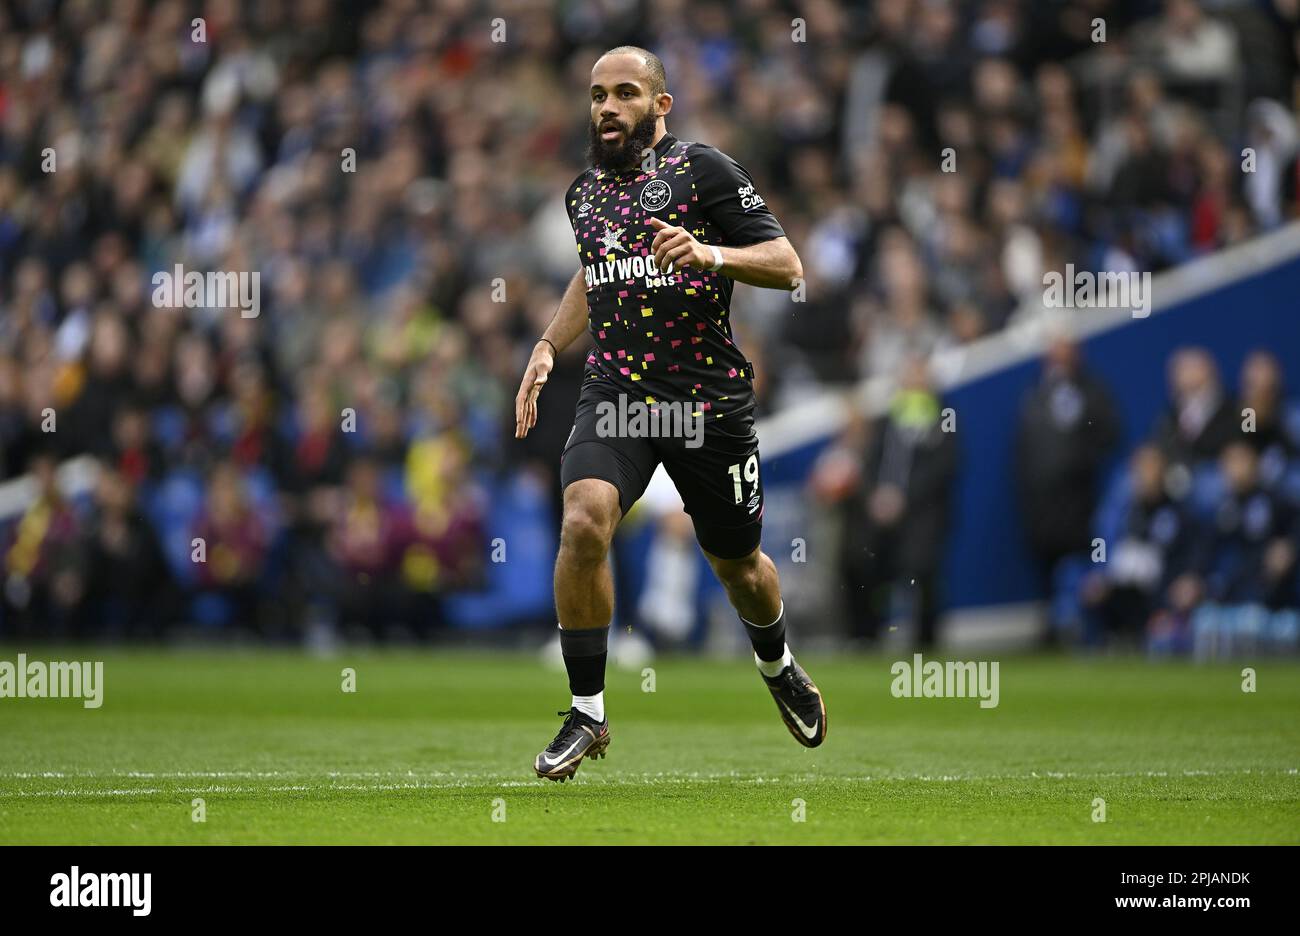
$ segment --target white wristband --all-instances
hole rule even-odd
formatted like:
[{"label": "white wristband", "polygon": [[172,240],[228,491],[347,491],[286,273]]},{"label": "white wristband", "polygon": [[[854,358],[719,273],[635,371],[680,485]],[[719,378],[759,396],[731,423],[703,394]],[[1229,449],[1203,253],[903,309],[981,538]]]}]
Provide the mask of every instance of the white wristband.
[{"label": "white wristband", "polygon": [[722,267],[724,262],[722,253],[716,245],[707,245],[714,257],[714,263],[709,269],[712,271],[717,271]]}]

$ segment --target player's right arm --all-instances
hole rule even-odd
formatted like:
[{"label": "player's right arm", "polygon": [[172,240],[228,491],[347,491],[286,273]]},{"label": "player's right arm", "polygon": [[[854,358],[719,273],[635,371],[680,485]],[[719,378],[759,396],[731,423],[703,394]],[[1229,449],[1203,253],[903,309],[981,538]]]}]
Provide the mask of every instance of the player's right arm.
[{"label": "player's right arm", "polygon": [[567,287],[555,316],[533,349],[516,398],[516,439],[523,439],[536,424],[539,396],[553,366],[555,354],[567,347],[588,329],[588,309],[586,299],[586,286],[583,271],[580,267]]}]

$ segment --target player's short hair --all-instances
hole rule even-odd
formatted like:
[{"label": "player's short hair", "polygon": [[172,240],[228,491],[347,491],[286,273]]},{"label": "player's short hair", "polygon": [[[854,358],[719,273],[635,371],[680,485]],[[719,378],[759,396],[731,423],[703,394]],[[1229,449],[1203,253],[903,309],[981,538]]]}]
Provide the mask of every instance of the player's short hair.
[{"label": "player's short hair", "polygon": [[666,73],[661,59],[653,53],[641,47],[629,45],[624,45],[612,48],[603,53],[601,58],[616,54],[633,54],[641,57],[644,62],[650,86],[649,90],[652,98],[666,92]]}]

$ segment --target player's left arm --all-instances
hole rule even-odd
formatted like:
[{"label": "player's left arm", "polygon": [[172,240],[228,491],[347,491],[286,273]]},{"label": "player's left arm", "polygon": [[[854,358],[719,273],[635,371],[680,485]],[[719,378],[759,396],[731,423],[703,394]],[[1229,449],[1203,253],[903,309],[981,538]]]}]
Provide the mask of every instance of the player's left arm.
[{"label": "player's left arm", "polygon": [[734,280],[761,287],[794,290],[803,276],[801,261],[780,224],[757,191],[747,171],[732,158],[713,147],[701,144],[690,144],[689,157],[700,209],[722,234],[722,243],[706,244],[700,242],[687,230],[652,216],[649,221],[656,233],[651,248],[660,270],[685,266],[706,270],[712,269],[717,261],[716,249],[723,259],[719,272]]}]

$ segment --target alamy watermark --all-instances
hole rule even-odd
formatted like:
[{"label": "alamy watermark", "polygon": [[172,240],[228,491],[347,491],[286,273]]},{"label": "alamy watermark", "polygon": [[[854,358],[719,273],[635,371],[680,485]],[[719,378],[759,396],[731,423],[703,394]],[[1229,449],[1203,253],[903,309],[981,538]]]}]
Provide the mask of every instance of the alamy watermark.
[{"label": "alamy watermark", "polygon": [[1106,271],[1098,274],[1085,270],[1076,271],[1073,264],[1067,262],[1064,273],[1049,271],[1043,275],[1044,305],[1049,308],[1106,308],[1131,309],[1133,318],[1147,318],[1151,312],[1151,272],[1120,272]]},{"label": "alamy watermark", "polygon": [[610,401],[601,401],[596,408],[598,416],[596,427],[597,435],[602,438],[683,438],[685,447],[689,449],[699,448],[703,444],[704,424],[704,413],[694,409],[694,404],[683,402],[664,402],[648,403],[628,400],[625,394],[619,394],[617,403]]},{"label": "alamy watermark", "polygon": [[55,873],[50,880],[51,888],[50,903],[53,907],[76,908],[130,907],[133,915],[139,917],[148,916],[151,911],[151,873],[105,873],[81,872],[79,866],[72,865],[69,873]]},{"label": "alamy watermark", "polygon": [[242,318],[256,318],[260,313],[260,271],[211,271],[204,273],[192,270],[187,272],[179,262],[172,271],[158,271],[150,279],[155,288],[151,298],[156,307],[224,309],[239,308]]},{"label": "alamy watermark", "polygon": [[77,661],[28,661],[26,654],[19,653],[15,662],[0,659],[0,699],[13,698],[81,698],[86,709],[100,708],[103,701],[103,661]]},{"label": "alamy watermark", "polygon": [[980,698],[980,708],[996,708],[999,703],[999,662],[923,661],[922,654],[915,653],[912,661],[897,661],[891,667],[890,673],[895,677],[891,685],[891,694],[896,698]]}]

